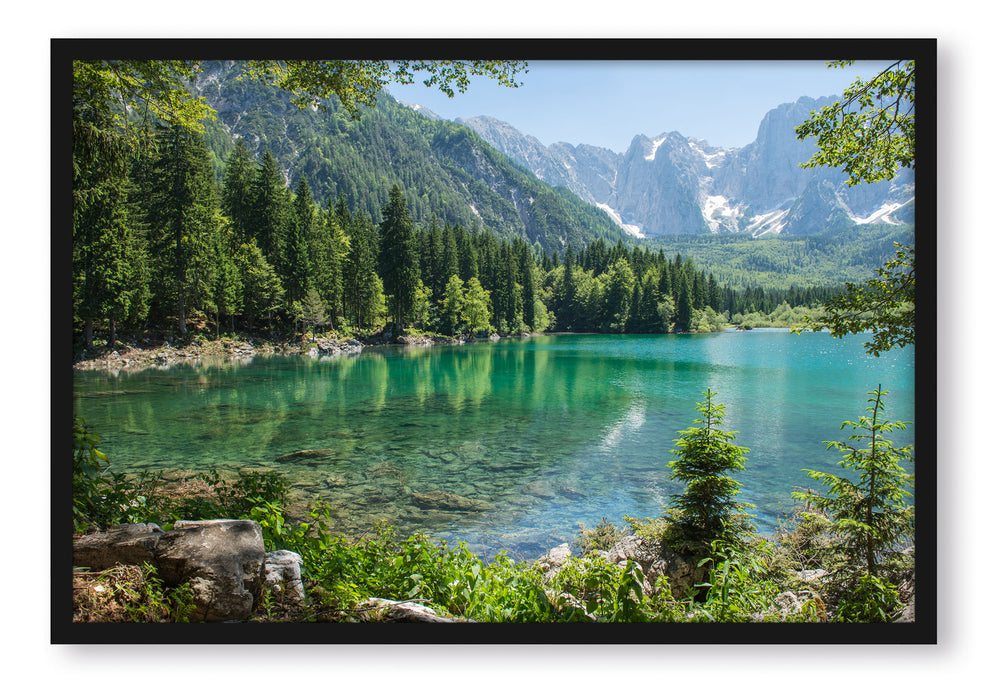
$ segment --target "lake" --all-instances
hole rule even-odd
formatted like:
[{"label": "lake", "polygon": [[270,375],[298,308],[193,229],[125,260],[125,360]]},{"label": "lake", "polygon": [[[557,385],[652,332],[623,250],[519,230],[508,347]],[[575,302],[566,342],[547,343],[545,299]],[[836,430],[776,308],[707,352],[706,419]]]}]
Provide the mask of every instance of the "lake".
[{"label": "lake", "polygon": [[[244,468],[272,468],[284,473],[292,485],[296,509],[320,496],[331,504],[339,529],[354,534],[368,531],[376,520],[392,521],[402,533],[421,528],[438,539],[466,542],[472,551],[490,557],[501,549],[518,558],[533,558],[606,517],[620,526],[622,516],[656,517],[682,485],[671,480],[668,463],[678,432],[691,426],[704,390],[710,387],[726,407],[725,429],[738,431],[737,444],[751,448],[745,470],[734,477],[744,485],[739,499],[753,504],[757,529],[769,533],[794,505],[790,495],[795,488],[814,486],[801,469],[838,470],[839,452],[827,452],[821,442],[847,437],[839,424],[866,414],[868,391],[883,385],[888,420],[914,421],[914,348],[895,349],[876,359],[865,354],[861,337],[832,338],[824,333],[793,335],[783,329],[694,335],[559,335],[421,348],[368,348],[358,356],[337,358],[269,357],[112,374],[98,371],[74,372],[74,409],[101,438],[114,470],[211,469],[230,475]],[[892,436],[896,444],[914,443],[914,426]]]}]

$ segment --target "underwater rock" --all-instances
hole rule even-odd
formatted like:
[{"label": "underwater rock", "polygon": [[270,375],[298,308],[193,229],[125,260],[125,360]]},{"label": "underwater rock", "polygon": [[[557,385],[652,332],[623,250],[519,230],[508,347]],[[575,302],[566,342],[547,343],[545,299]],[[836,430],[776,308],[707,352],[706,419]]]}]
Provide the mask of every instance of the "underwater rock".
[{"label": "underwater rock", "polygon": [[276,457],[275,461],[279,463],[292,463],[303,462],[326,461],[333,458],[336,454],[336,450],[328,448],[329,449],[314,449],[300,450],[282,455]]},{"label": "underwater rock", "polygon": [[488,510],[492,507],[490,503],[475,499],[471,499],[442,491],[433,491],[424,493],[411,493],[412,502],[424,510],[456,510],[469,511]]}]

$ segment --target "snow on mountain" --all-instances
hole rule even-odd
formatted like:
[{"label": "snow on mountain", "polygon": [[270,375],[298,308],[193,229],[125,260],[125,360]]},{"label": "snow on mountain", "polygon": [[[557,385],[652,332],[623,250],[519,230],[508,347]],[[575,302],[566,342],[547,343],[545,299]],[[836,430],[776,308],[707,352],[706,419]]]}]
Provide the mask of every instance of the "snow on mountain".
[{"label": "snow on mountain", "polygon": [[417,103],[414,103],[403,100],[396,100],[401,104],[433,120],[443,120],[440,116],[426,107]]},{"label": "snow on mountain", "polygon": [[628,233],[639,238],[646,238],[645,234],[642,232],[640,227],[632,224],[624,223],[621,216],[606,204],[597,202],[595,202],[595,205],[604,210],[609,216],[616,223]]},{"label": "snow on mountain", "polygon": [[659,148],[666,140],[666,135],[663,135],[658,138],[654,139],[652,143],[648,154],[644,156],[644,160],[651,161],[655,160],[656,153]]},{"label": "snow on mountain", "polygon": [[781,105],[765,114],[754,142],[742,148],[720,148],[673,131],[652,137],[636,136],[622,155],[594,146],[557,143],[548,147],[506,123],[485,116],[456,120],[476,131],[485,141],[551,185],[567,187],[579,197],[599,207],[628,232],[639,238],[679,233],[747,234],[754,237],[770,235],[805,235],[866,223],[910,223],[913,219],[914,171],[903,170],[893,181],[846,187],[846,175],[835,169],[804,169],[799,164],[808,160],[816,149],[814,142],[797,140],[794,130],[812,111],[835,101],[835,97],[813,99],[804,96],[795,102]]}]

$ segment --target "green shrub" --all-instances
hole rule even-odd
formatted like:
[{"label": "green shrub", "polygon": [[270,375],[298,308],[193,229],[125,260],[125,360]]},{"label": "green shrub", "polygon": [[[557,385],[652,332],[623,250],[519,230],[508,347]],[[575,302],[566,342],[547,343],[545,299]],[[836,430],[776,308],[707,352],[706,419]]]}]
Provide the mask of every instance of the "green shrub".
[{"label": "green shrub", "polygon": [[73,622],[94,622],[109,623],[132,622],[187,622],[195,607],[191,584],[187,583],[171,588],[165,587],[151,563],[139,565],[121,565],[97,573],[78,571],[74,573],[73,600]]},{"label": "green shrub", "polygon": [[587,554],[596,550],[608,551],[622,538],[629,534],[629,528],[620,529],[604,516],[600,523],[591,529],[586,528],[583,524],[579,524],[579,534],[574,543],[579,554]]}]

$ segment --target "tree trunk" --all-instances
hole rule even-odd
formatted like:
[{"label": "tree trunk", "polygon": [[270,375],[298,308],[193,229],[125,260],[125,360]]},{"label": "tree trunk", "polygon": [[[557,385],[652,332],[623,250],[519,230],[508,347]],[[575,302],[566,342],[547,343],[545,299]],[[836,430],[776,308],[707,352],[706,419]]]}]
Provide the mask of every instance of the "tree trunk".
[{"label": "tree trunk", "polygon": [[186,326],[185,299],[185,293],[180,291],[178,301],[178,311],[179,335],[184,337],[187,331]]},{"label": "tree trunk", "polygon": [[84,333],[85,339],[85,348],[88,350],[92,350],[93,346],[93,320],[91,317],[86,319],[85,324],[85,329]]},{"label": "tree trunk", "polygon": [[109,318],[110,329],[110,333],[108,345],[108,351],[113,351],[115,347],[117,335],[116,322],[115,314],[111,314]]}]

